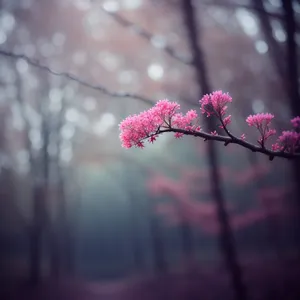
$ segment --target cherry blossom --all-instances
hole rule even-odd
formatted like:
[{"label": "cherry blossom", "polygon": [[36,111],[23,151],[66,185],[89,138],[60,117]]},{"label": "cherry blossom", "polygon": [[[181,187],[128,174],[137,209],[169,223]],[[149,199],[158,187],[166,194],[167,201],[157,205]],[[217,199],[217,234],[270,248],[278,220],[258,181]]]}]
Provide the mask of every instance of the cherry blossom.
[{"label": "cherry blossom", "polygon": [[146,111],[128,117],[120,123],[119,128],[121,132],[120,137],[123,147],[128,148],[135,146],[140,148],[144,148],[144,140],[154,143],[157,139],[158,135],[168,132],[173,132],[176,139],[178,139],[185,135],[190,135],[208,140],[213,140],[223,142],[226,147],[229,143],[238,144],[255,152],[259,152],[268,155],[271,160],[276,156],[278,157],[291,158],[300,157],[300,116],[297,116],[290,120],[294,129],[289,131],[282,131],[276,142],[272,144],[269,149],[266,144],[268,139],[276,134],[276,130],[271,127],[271,123],[275,116],[270,113],[261,113],[250,115],[246,118],[246,122],[249,126],[257,129],[259,133],[257,141],[259,146],[252,144],[247,141],[244,133],[241,134],[239,138],[235,136],[229,131],[228,127],[231,123],[231,115],[226,116],[228,105],[232,100],[230,95],[221,91],[217,91],[206,95],[199,101],[201,113],[209,117],[216,117],[220,122],[219,127],[225,131],[225,135],[219,135],[215,129],[209,133],[202,131],[201,127],[199,123],[199,118],[196,110],[190,110],[185,114],[181,113],[179,104],[166,99],[158,101],[155,106]]}]

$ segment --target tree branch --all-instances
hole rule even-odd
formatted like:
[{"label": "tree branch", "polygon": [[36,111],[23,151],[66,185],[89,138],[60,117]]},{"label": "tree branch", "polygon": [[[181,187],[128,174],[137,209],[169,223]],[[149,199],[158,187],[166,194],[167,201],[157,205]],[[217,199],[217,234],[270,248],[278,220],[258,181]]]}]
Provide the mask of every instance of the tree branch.
[{"label": "tree branch", "polygon": [[268,16],[276,19],[283,20],[284,16],[282,14],[278,13],[267,12],[267,11],[258,6],[254,5],[250,5],[239,3],[227,2],[220,0],[214,0],[210,1],[203,1],[200,3],[201,5],[210,6],[220,6],[226,8],[233,9],[237,9],[241,8],[254,11],[265,16]]},{"label": "tree branch", "polygon": [[35,59],[32,59],[27,56],[23,54],[19,54],[6,50],[0,49],[0,55],[8,57],[14,59],[22,59],[26,61],[30,65],[45,71],[53,75],[62,77],[78,83],[83,86],[87,87],[100,92],[109,96],[119,98],[130,98],[139,100],[149,105],[152,105],[156,102],[143,96],[138,95],[124,92],[113,92],[109,90],[105,87],[101,85],[97,84],[92,84],[77,76],[73,74],[66,72],[60,72],[52,69],[47,65],[42,63]]},{"label": "tree branch", "polygon": [[[121,16],[121,15],[114,12],[107,11],[106,9],[102,8],[102,11],[109,15],[110,16],[120,25],[126,28],[131,29],[138,35],[142,38],[146,40],[147,40],[151,45],[156,36],[140,26],[132,22]],[[161,47],[161,49],[168,54],[168,55],[182,63],[187,65],[191,65],[192,63],[191,59],[185,57],[177,53],[176,52],[172,47],[168,45],[165,45]]]},{"label": "tree branch", "polygon": [[[237,9],[241,8],[249,10],[254,12],[262,17],[268,17],[279,20],[280,21],[284,21],[284,16],[282,13],[270,12],[263,8],[259,5],[251,5],[239,3],[229,2],[221,0],[213,0],[209,1],[203,1],[199,2],[200,5],[211,6],[218,6],[223,7],[229,9]],[[296,24],[297,31],[298,30],[300,30],[300,25]]]},{"label": "tree branch", "polygon": [[181,133],[185,135],[188,135],[202,138],[206,141],[207,140],[213,140],[221,142],[224,142],[225,147],[229,144],[237,144],[252,151],[253,152],[258,152],[266,155],[270,157],[268,158],[273,161],[274,157],[279,157],[289,159],[296,158],[300,158],[300,153],[293,153],[295,154],[278,151],[272,151],[268,149],[260,147],[250,143],[231,135],[231,137],[227,136],[215,135],[204,132],[196,131],[190,131],[182,129],[172,128],[160,130],[152,135],[153,136],[167,132],[174,132]]}]

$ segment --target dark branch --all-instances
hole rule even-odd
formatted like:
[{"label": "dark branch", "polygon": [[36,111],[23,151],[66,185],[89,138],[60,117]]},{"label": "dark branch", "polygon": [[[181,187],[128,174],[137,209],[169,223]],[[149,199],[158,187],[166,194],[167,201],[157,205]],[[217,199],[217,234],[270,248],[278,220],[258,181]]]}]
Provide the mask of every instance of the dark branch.
[{"label": "dark branch", "polygon": [[262,14],[262,15],[271,17],[276,19],[283,20],[283,15],[279,13],[275,13],[269,12],[263,9],[261,9],[261,7],[254,5],[249,5],[240,3],[236,3],[219,0],[215,0],[211,1],[202,1],[200,4],[208,6],[220,6],[225,8],[234,9],[243,8],[249,10],[255,11],[257,13]]},{"label": "dark branch", "polygon": [[215,135],[200,131],[190,131],[182,129],[173,128],[171,127],[172,128],[160,130],[152,135],[153,136],[167,132],[175,132],[181,133],[185,135],[188,135],[202,138],[206,141],[207,140],[213,140],[221,142],[224,142],[225,147],[229,144],[237,144],[252,151],[253,152],[258,152],[266,155],[269,156],[270,160],[273,160],[274,157],[279,157],[289,159],[296,158],[300,158],[300,153],[294,153],[294,154],[281,151],[272,151],[268,149],[260,147],[250,143],[231,135],[231,137],[227,136]]},{"label": "dark branch", "polygon": [[105,87],[101,85],[97,84],[92,84],[77,76],[73,74],[66,72],[61,72],[53,70],[47,65],[42,63],[35,59],[32,59],[27,56],[23,54],[19,54],[6,50],[0,49],[0,55],[8,57],[14,59],[22,59],[26,61],[30,65],[45,71],[53,75],[62,77],[78,83],[83,86],[90,88],[112,97],[123,98],[130,98],[139,100],[149,105],[153,105],[155,101],[139,95],[123,92],[113,92],[109,90]]},{"label": "dark branch", "polygon": [[[110,12],[102,8],[103,12],[104,12],[112,17],[117,23],[126,28],[132,29],[134,33],[135,33],[152,44],[156,36],[152,34],[148,31],[140,26],[130,21],[123,17],[119,14],[112,12]],[[173,48],[167,45],[165,45],[160,48],[170,56],[184,64],[189,65],[193,64],[192,63],[191,59],[185,57],[177,53],[176,52]]]},{"label": "dark branch", "polygon": [[[199,2],[200,5],[211,6],[218,6],[223,7],[229,9],[236,9],[241,8],[249,10],[254,12],[262,17],[268,17],[279,20],[280,21],[284,21],[284,16],[282,13],[270,12],[263,8],[259,5],[257,4],[253,5],[249,5],[240,3],[223,1],[224,0],[213,0],[209,1],[203,1]],[[297,30],[300,30],[300,25],[296,23]]]}]

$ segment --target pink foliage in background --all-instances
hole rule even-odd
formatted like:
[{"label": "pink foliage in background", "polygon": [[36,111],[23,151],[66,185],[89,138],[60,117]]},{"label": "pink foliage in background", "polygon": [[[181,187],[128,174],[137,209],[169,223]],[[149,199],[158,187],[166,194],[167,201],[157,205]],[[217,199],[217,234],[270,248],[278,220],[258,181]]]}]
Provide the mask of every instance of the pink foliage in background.
[{"label": "pink foliage in background", "polygon": [[[157,206],[157,212],[164,213],[175,222],[178,222],[177,218],[196,224],[200,225],[208,220],[216,218],[216,204],[211,202],[199,201],[195,201],[190,195],[190,186],[186,185],[184,181],[173,180],[173,179],[160,175],[151,178],[148,182],[148,188],[153,195],[168,195],[172,197],[174,201],[173,203],[162,203]],[[232,206],[228,205],[227,209],[232,210]]]},{"label": "pink foliage in background", "polygon": [[[162,215],[170,226],[173,226],[187,223],[199,229],[203,232],[207,234],[217,235],[219,232],[219,222],[217,218],[215,210],[212,213],[204,215],[196,211],[190,211],[193,213],[182,215],[179,213],[175,203],[161,203],[157,208],[157,212]],[[279,206],[273,206],[271,209],[265,210],[261,208],[254,208],[248,211],[240,213],[230,213],[230,221],[232,229],[236,231],[242,230],[259,222],[263,222],[269,217],[277,218],[280,216],[289,216],[292,214],[290,212],[282,211]]]},{"label": "pink foliage in background", "polygon": [[286,205],[286,201],[292,194],[292,188],[290,187],[271,187],[267,188],[262,188],[258,190],[257,194],[257,198],[258,200],[263,206],[268,208],[268,210],[284,212],[284,211],[288,212],[289,208]]},{"label": "pink foliage in background", "polygon": [[[181,178],[178,180],[172,179],[160,174],[154,174],[148,182],[148,188],[153,195],[167,195],[172,197],[173,202],[161,203],[156,206],[156,212],[165,218],[166,222],[171,226],[173,226],[187,223],[196,227],[208,234],[217,234],[219,229],[219,225],[215,203],[204,201],[197,201],[190,195],[192,190],[204,193],[209,192],[210,187],[206,182],[208,173],[202,170],[184,168],[181,173]],[[245,212],[237,213],[235,207],[231,205],[226,206],[230,216],[231,227],[236,231],[243,229],[253,225],[259,222],[263,222],[270,217],[274,218],[291,216],[292,212],[286,209],[284,203],[292,190],[284,187],[270,187],[257,190],[257,199],[262,205]],[[266,175],[269,169],[266,165],[256,165],[242,173],[231,171],[231,175],[228,176],[229,169],[224,167],[224,173],[229,181],[243,185],[250,182],[254,179]],[[206,187],[197,191],[197,186]],[[204,199],[208,199],[206,195]]]},{"label": "pink foliage in background", "polygon": [[271,168],[271,166],[266,164],[255,164],[257,165],[252,165],[248,167],[241,171],[238,171],[233,174],[232,173],[232,178],[233,182],[239,185],[244,185],[256,179],[266,175],[270,172]]},{"label": "pink foliage in background", "polygon": [[[239,171],[240,170],[234,170],[226,166],[221,166],[218,170],[219,175],[226,181],[231,183],[240,185],[244,185],[257,178],[267,175],[271,169],[270,165],[259,163],[261,164],[257,164],[249,166],[243,170]],[[205,181],[205,186],[209,189],[208,170],[206,169],[196,169],[186,168],[181,171],[181,180],[186,184],[196,184],[202,181],[202,183]],[[200,188],[204,189],[201,184]]]}]

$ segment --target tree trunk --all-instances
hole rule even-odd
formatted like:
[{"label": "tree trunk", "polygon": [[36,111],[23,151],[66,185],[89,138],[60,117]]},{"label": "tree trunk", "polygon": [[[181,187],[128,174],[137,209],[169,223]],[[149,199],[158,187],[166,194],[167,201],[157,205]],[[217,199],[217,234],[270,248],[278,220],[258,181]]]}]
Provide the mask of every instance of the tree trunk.
[{"label": "tree trunk", "polygon": [[285,88],[287,85],[286,78],[286,74],[284,64],[284,53],[281,48],[279,44],[276,40],[273,34],[272,26],[271,25],[270,18],[268,15],[263,3],[263,0],[252,0],[253,6],[257,6],[259,9],[256,14],[260,22],[260,25],[265,38],[268,45],[270,56],[277,71],[278,75],[282,81]]},{"label": "tree trunk", "polygon": [[[212,185],[212,193],[217,206],[217,212],[220,223],[220,248],[223,253],[229,271],[231,275],[232,283],[236,295],[236,299],[241,300],[246,300],[247,298],[246,288],[243,282],[241,268],[238,262],[233,233],[231,229],[228,215],[225,206],[225,202],[221,188],[221,181],[218,172],[218,160],[216,148],[214,142],[207,142],[208,152],[208,156],[210,168],[210,181]],[[196,75],[199,86],[202,90],[202,94],[206,94],[211,92],[211,90],[207,76],[207,71],[204,59],[204,55],[202,49],[199,45],[198,39],[200,32],[197,26],[195,18],[192,0],[182,0],[182,9],[188,35],[190,47],[193,57],[193,64],[195,68]],[[212,118],[206,118],[208,131],[213,131],[216,125]]]},{"label": "tree trunk", "polygon": [[[285,259],[284,252],[283,254],[281,242],[278,236],[278,233],[280,229],[280,225],[276,215],[275,216],[271,215],[272,216],[268,215],[270,211],[270,208],[268,204],[266,204],[263,200],[262,206],[263,210],[267,213],[266,221],[267,225],[267,234],[266,238],[273,249],[275,249],[276,256],[279,262],[283,262]],[[258,192],[260,189],[265,187],[264,180],[264,179],[259,177],[253,180],[253,186],[254,192]],[[257,153],[254,153],[249,151],[248,154],[248,159],[251,167],[256,167],[259,163],[257,159]]]},{"label": "tree trunk", "polygon": [[[195,264],[195,260],[196,258],[194,249],[193,238],[192,229],[189,223],[185,221],[184,217],[182,215],[182,222],[183,222],[180,227],[180,231],[182,240],[182,254],[184,266],[188,270],[186,271],[190,272],[192,271],[191,267],[197,267],[192,265]],[[178,213],[180,214],[180,207],[177,209],[179,209]]]},{"label": "tree trunk", "polygon": [[133,253],[135,268],[139,271],[144,268],[143,267],[143,257],[142,252],[141,245],[139,241],[139,232],[138,228],[137,213],[137,204],[135,200],[135,193],[130,191],[129,193],[130,211],[129,219],[131,230],[132,243],[133,249]]},{"label": "tree trunk", "polygon": [[159,225],[157,217],[154,213],[155,202],[154,199],[147,199],[149,202],[150,225],[150,232],[152,239],[153,244],[153,248],[154,264],[156,272],[160,273],[164,273],[166,271],[167,267],[164,248],[163,239],[161,235],[161,229]]},{"label": "tree trunk", "polygon": [[29,121],[25,111],[24,102],[22,79],[19,73],[16,69],[15,64],[12,65],[15,70],[16,77],[17,95],[16,99],[20,107],[21,114],[23,121],[25,125],[25,146],[27,151],[29,155],[30,171],[30,177],[32,193],[32,224],[30,228],[29,239],[29,280],[31,284],[35,285],[39,283],[41,278],[42,243],[42,236],[44,228],[45,222],[46,213],[45,206],[45,191],[43,183],[37,182],[38,164],[33,155],[33,151],[31,141],[29,135],[30,130],[31,130]]},{"label": "tree trunk", "polygon": [[53,227],[53,225],[52,225],[50,231],[51,229],[50,236],[50,274],[51,278],[56,280],[59,279],[60,275],[60,264],[61,266],[60,259],[60,253],[59,248],[60,248],[58,244],[56,231]]},{"label": "tree trunk", "polygon": [[30,265],[29,275],[31,284],[36,285],[40,282],[41,276],[41,271],[42,249],[42,236],[44,215],[43,202],[43,187],[37,184],[36,184],[34,188],[33,195],[33,222],[30,234],[30,255],[29,259]]},{"label": "tree trunk", "polygon": [[[287,56],[286,62],[287,62],[286,69],[287,67],[287,92],[289,96],[290,100],[292,116],[300,116],[300,96],[298,80],[299,80],[298,63],[297,46],[295,40],[296,30],[295,13],[293,9],[293,1],[289,0],[282,0],[282,6],[284,11],[285,25],[287,36],[286,50]],[[294,193],[295,200],[294,204],[295,208],[298,213],[298,217],[296,221],[295,219],[296,225],[295,235],[296,242],[298,247],[300,247],[300,241],[299,237],[300,233],[300,227],[299,223],[300,213],[300,161],[296,160],[292,162],[292,166],[294,177],[295,195]]]},{"label": "tree trunk", "polygon": [[188,259],[188,260],[193,258],[194,254],[193,241],[192,243],[193,239],[190,225],[188,224],[182,224],[181,227],[181,233],[183,245],[183,253],[185,258]]},{"label": "tree trunk", "polygon": [[73,275],[74,269],[74,249],[73,240],[71,234],[71,230],[70,225],[71,227],[70,217],[67,211],[67,206],[65,190],[65,182],[60,165],[58,165],[58,179],[59,177],[58,188],[59,193],[58,202],[59,200],[58,207],[59,225],[58,228],[58,236],[60,244],[62,260],[64,268],[63,268],[67,275]]}]

